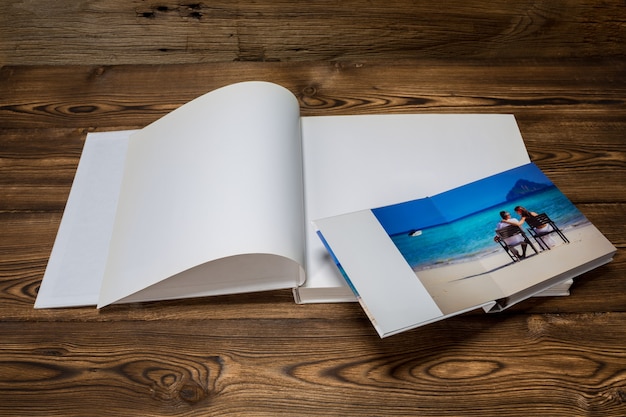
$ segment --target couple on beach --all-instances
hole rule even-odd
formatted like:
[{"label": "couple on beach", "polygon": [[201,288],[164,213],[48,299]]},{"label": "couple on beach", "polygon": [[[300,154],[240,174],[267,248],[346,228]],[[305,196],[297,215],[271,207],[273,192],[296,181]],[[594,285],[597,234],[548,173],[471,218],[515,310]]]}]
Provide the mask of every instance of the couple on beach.
[{"label": "couple on beach", "polygon": [[[538,213],[532,212],[521,206],[517,206],[513,209],[520,217],[520,219],[513,218],[507,211],[501,211],[500,213],[501,219],[496,227],[496,231],[512,225],[517,226],[521,228],[528,218],[534,218]],[[527,243],[522,235],[518,234],[504,239],[505,243],[509,246],[512,252],[519,258],[525,258],[526,256]],[[541,234],[546,236],[542,239],[548,247],[553,247],[555,244],[554,240],[547,234],[553,231],[551,224],[543,224],[535,229]],[[521,256],[514,247],[514,246],[521,245],[522,253]],[[496,240],[500,238],[497,235]]]}]

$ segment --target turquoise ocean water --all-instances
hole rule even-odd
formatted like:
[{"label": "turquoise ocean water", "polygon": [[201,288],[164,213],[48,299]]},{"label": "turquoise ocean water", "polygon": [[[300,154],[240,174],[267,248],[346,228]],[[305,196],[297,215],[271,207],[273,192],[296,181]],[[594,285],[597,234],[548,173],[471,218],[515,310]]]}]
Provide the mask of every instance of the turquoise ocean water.
[{"label": "turquoise ocean water", "polygon": [[560,229],[567,235],[567,230],[589,222],[584,216],[556,187],[553,186],[539,192],[497,205],[470,215],[447,224],[422,229],[421,235],[413,237],[409,235],[409,230],[391,236],[392,240],[409,264],[415,270],[422,270],[447,264],[475,260],[501,250],[500,246],[493,240],[496,225],[500,220],[499,211],[506,210],[514,217],[519,218],[514,211],[514,207],[519,205],[538,213],[546,212]]}]

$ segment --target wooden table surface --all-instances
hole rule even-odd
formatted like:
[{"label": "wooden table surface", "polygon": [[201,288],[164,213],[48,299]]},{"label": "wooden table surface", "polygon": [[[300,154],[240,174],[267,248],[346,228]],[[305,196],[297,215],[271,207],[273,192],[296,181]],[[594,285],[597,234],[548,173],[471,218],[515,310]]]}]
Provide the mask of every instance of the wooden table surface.
[{"label": "wooden table surface", "polygon": [[[149,2],[14,2],[0,14],[0,326],[0,415],[13,416],[337,416],[626,416],[626,185],[626,58],[624,54],[626,6],[622,1],[502,2],[449,2],[443,11],[437,2],[346,2],[319,1],[305,8],[285,1],[250,4]],[[532,159],[619,250],[613,262],[577,278],[570,297],[533,298],[504,313],[489,315],[476,311],[381,340],[356,303],[296,305],[289,290],[185,300],[112,306],[98,311],[93,308],[34,310],[33,305],[55,237],[87,132],[140,128],[203,93],[231,83],[252,79],[276,82],[291,90],[299,99],[302,115],[397,113],[514,113]]]}]

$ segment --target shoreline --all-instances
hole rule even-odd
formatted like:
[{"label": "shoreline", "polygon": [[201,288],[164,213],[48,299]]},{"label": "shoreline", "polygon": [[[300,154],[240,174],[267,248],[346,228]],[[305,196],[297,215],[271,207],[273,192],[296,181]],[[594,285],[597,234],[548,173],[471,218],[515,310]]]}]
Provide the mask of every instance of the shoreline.
[{"label": "shoreline", "polygon": [[444,314],[449,314],[494,300],[503,298],[557,275],[568,271],[605,253],[610,244],[602,234],[590,223],[564,231],[570,243],[564,243],[556,234],[552,235],[557,244],[550,250],[541,251],[538,245],[533,242],[539,252],[536,256],[531,248],[527,248],[527,258],[519,262],[513,262],[501,247],[494,253],[470,261],[450,263],[441,266],[417,271],[416,275],[426,288]]},{"label": "shoreline", "polygon": [[[433,263],[428,263],[423,266],[413,268],[414,272],[419,273],[433,269],[461,264],[477,261],[481,261],[487,258],[498,254],[504,250],[495,242],[493,242],[495,245],[489,249],[485,249],[470,255],[462,255],[452,260],[440,261]],[[589,226],[593,226],[594,225],[587,220],[585,221],[567,225],[566,227],[560,229],[567,237],[569,232],[575,232],[577,229]],[[529,233],[525,231],[528,237],[535,246],[538,251],[541,252],[540,247],[532,238]],[[551,234],[558,246],[564,242],[555,234]],[[531,255],[535,253],[528,247],[527,254]]]}]

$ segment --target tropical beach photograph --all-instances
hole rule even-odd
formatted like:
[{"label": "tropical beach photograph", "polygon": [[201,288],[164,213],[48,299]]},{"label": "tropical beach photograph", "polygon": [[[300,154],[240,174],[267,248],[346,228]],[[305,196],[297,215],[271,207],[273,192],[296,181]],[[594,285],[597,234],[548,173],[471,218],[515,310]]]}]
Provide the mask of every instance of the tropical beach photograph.
[{"label": "tropical beach photograph", "polygon": [[[528,164],[434,196],[375,209],[371,211],[444,314],[450,314],[495,300],[502,299],[594,261],[613,247],[609,242],[544,174],[535,164]],[[508,225],[523,232],[511,237],[499,236]],[[542,225],[537,223],[538,218],[548,218],[552,223]]]}]

